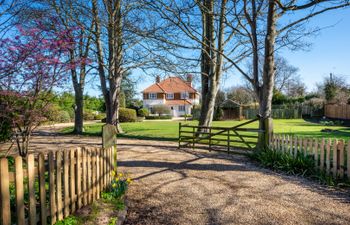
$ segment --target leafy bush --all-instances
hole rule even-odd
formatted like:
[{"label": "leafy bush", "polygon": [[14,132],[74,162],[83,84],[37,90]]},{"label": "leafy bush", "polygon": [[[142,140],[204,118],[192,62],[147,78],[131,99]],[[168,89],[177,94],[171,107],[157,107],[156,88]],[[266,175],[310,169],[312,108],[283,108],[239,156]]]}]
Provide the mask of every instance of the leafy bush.
[{"label": "leafy bush", "polygon": [[101,120],[105,118],[106,117],[105,113],[98,113],[100,114],[95,114],[94,116],[94,120]]},{"label": "leafy bush", "polygon": [[289,174],[296,175],[309,176],[315,173],[314,165],[314,161],[311,156],[304,156],[302,152],[298,152],[296,157],[294,157],[288,153],[284,153],[270,149],[264,150],[256,150],[249,156],[253,159],[261,163],[265,167],[272,169],[272,170],[283,171]]},{"label": "leafy bush", "polygon": [[137,121],[137,117],[136,110],[127,108],[120,108],[119,111],[119,122],[135,122]]},{"label": "leafy bush", "polygon": [[153,105],[152,112],[154,114],[158,114],[159,116],[163,115],[167,115],[171,113],[170,109],[168,109],[170,108],[164,105],[155,105],[154,107]]},{"label": "leafy bush", "polygon": [[137,116],[141,117],[145,117],[149,116],[149,112],[147,108],[142,108],[138,110],[137,113],[138,115]]},{"label": "leafy bush", "polygon": [[222,120],[223,114],[223,110],[219,107],[215,110],[213,118],[214,121],[218,121]]},{"label": "leafy bush", "polygon": [[56,119],[55,122],[64,123],[70,122],[71,120],[69,113],[66,111],[60,110],[62,111],[59,111]]},{"label": "leafy bush", "polygon": [[0,142],[4,142],[10,139],[13,133],[12,126],[11,128],[11,123],[8,119],[4,118],[0,118]]},{"label": "leafy bush", "polygon": [[160,116],[146,116],[146,119],[151,120],[166,119],[172,119],[172,116],[170,115],[164,115]]},{"label": "leafy bush", "polygon": [[94,120],[96,114],[92,111],[87,109],[84,109],[83,115],[83,119],[87,121]]},{"label": "leafy bush", "polygon": [[325,126],[342,126],[344,123],[344,121],[338,120],[333,120],[335,121],[329,120],[321,120],[320,123],[321,124]]},{"label": "leafy bush", "polygon": [[192,115],[190,114],[185,114],[183,115],[179,116],[181,117],[192,117]]}]

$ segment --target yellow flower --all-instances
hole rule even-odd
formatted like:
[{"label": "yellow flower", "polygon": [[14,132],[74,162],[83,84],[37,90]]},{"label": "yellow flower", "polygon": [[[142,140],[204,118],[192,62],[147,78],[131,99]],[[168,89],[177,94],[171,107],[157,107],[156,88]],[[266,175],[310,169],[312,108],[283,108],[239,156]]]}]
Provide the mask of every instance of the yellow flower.
[{"label": "yellow flower", "polygon": [[119,177],[122,177],[124,175],[121,173],[119,173]]},{"label": "yellow flower", "polygon": [[131,178],[127,178],[126,182],[127,180],[127,183],[131,183],[132,182]]},{"label": "yellow flower", "polygon": [[112,186],[114,188],[117,186],[114,182]]},{"label": "yellow flower", "polygon": [[116,179],[115,177],[115,181],[118,182],[119,180],[118,176]]},{"label": "yellow flower", "polygon": [[115,171],[113,171],[115,170],[111,171],[111,174],[114,178],[115,174]]}]

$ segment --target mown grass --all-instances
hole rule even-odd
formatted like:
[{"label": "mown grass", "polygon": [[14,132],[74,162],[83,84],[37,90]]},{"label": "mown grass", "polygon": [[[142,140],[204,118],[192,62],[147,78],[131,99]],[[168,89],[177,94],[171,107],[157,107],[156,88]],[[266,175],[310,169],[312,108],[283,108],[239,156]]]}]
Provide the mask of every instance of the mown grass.
[{"label": "mown grass", "polygon": [[[350,127],[340,126],[327,126],[316,123],[306,121],[302,119],[276,119],[274,122],[274,132],[277,134],[285,134],[318,138],[327,138],[350,139]],[[179,121],[145,121],[143,122],[131,123],[123,123],[122,127],[125,133],[123,134],[118,134],[119,137],[125,137],[138,139],[155,140],[161,140],[176,141],[178,138]],[[100,136],[103,123],[92,124],[84,126],[86,135]],[[231,127],[239,124],[245,121],[214,121],[212,125],[222,127]],[[198,125],[198,121],[182,121],[182,124]],[[256,122],[243,127],[258,128],[258,123]],[[72,132],[73,128],[69,127],[62,130],[63,133],[68,133]],[[324,129],[330,129],[335,130],[332,132],[320,132]]]}]

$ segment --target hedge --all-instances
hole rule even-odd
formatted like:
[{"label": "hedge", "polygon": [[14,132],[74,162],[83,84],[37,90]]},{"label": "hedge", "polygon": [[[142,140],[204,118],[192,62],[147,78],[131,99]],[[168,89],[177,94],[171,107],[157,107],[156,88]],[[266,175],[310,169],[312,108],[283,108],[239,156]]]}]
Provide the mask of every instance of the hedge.
[{"label": "hedge", "polygon": [[170,115],[164,115],[160,116],[146,116],[146,119],[151,120],[166,119],[172,119],[172,116]]},{"label": "hedge", "polygon": [[127,108],[120,108],[119,111],[119,122],[135,122],[137,121],[137,117],[136,110]]},{"label": "hedge", "polygon": [[139,112],[137,112],[139,117],[145,117],[149,116],[149,112],[147,108],[142,108],[137,111]]}]

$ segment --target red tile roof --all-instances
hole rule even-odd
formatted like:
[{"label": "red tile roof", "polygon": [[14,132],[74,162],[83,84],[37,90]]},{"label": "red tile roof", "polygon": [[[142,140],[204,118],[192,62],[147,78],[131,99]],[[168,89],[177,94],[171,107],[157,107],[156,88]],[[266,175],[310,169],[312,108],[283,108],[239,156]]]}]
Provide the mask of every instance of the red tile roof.
[{"label": "red tile roof", "polygon": [[185,81],[178,77],[170,77],[164,80],[159,83],[156,83],[143,90],[143,93],[176,93],[183,92],[194,93],[198,92]]},{"label": "red tile roof", "polygon": [[192,103],[187,100],[166,100],[166,103],[164,104],[169,105],[192,105]]}]

